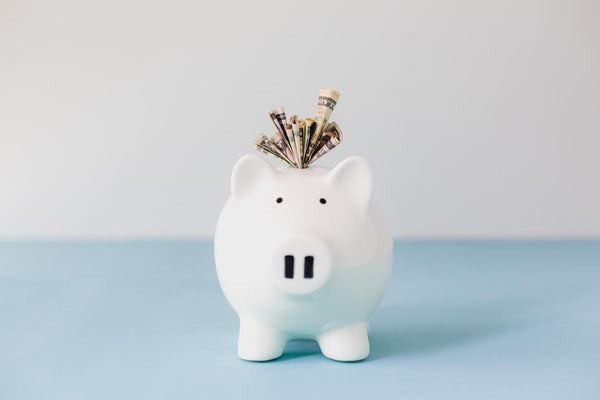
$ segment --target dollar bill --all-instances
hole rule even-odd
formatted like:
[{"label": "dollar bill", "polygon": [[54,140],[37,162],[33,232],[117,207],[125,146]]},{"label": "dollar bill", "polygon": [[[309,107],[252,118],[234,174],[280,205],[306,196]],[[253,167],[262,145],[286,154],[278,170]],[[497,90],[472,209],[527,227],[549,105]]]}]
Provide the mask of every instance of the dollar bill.
[{"label": "dollar bill", "polygon": [[306,124],[304,119],[299,119],[297,120],[298,132],[298,137],[296,141],[298,148],[298,156],[300,163],[300,168],[304,168],[309,165],[305,164],[303,154],[304,156],[304,146],[305,128]]},{"label": "dollar bill", "polygon": [[331,114],[336,106],[340,95],[337,91],[330,89],[323,89],[319,90],[315,121],[326,121],[330,118]]},{"label": "dollar bill", "polygon": [[299,163],[297,159],[297,152],[294,135],[293,130],[292,124],[288,124],[285,126],[287,139],[290,146],[291,153],[294,163],[299,167],[300,167]]},{"label": "dollar bill", "polygon": [[276,110],[276,117],[278,120],[279,125],[283,128],[284,132],[281,133],[285,133],[285,126],[287,125],[287,121],[285,111],[283,107],[278,107]]},{"label": "dollar bill", "polygon": [[259,150],[263,152],[271,155],[278,159],[282,160],[291,166],[295,166],[295,164],[280,150],[276,144],[263,133],[259,133],[255,140],[255,147]]},{"label": "dollar bill", "polygon": [[322,137],[315,152],[310,159],[310,163],[312,163],[330,151],[342,142],[342,132],[338,125],[333,121],[323,132]]},{"label": "dollar bill", "polygon": [[326,121],[315,121],[315,126],[313,134],[310,137],[306,153],[306,159],[310,160],[311,157],[315,150],[315,148],[321,137],[324,128],[326,124]]},{"label": "dollar bill", "polygon": [[327,122],[331,115],[339,99],[339,92],[331,89],[319,89],[315,120],[317,124],[314,135],[311,136],[307,152],[308,153],[306,158],[310,160],[315,151],[318,146],[317,145],[321,139],[322,133],[327,124]]},{"label": "dollar bill", "polygon": [[276,128],[279,133],[284,137],[287,145],[287,140],[285,128],[286,121],[285,112],[282,106],[278,108],[269,109],[268,114]]},{"label": "dollar bill", "polygon": [[315,147],[315,153],[332,138],[335,138],[341,142],[342,140],[342,132],[340,126],[335,122],[328,122],[322,133],[321,137],[319,141]]},{"label": "dollar bill", "polygon": [[316,121],[310,118],[305,118],[305,131],[303,155],[302,156],[305,164],[308,165],[309,163],[309,156],[312,149],[311,142],[314,138],[317,125]]},{"label": "dollar bill", "polygon": [[295,159],[292,148],[287,144],[286,140],[286,136],[281,134],[280,132],[276,132],[271,138],[271,140],[275,145],[285,156],[292,164],[296,165],[294,159]]},{"label": "dollar bill", "polygon": [[290,167],[294,167],[296,166],[290,163],[286,160],[282,158],[277,154],[272,152],[268,149],[261,146],[257,144],[255,144],[255,148],[259,151],[270,156],[271,156],[276,159],[284,162],[290,166]]},{"label": "dollar bill", "polygon": [[284,107],[270,108],[267,113],[277,131],[270,139],[265,134],[259,134],[255,141],[255,147],[262,152],[284,161],[289,165],[298,168],[306,168],[313,162],[337,146],[342,140],[341,130],[336,123],[328,121],[339,100],[339,92],[331,89],[320,89],[318,98],[315,117],[302,119],[295,115],[290,118],[288,123]]},{"label": "dollar bill", "polygon": [[340,140],[334,137],[333,136],[330,140],[325,143],[325,145],[320,148],[313,156],[310,161],[310,163],[312,163],[337,146],[340,142]]},{"label": "dollar bill", "polygon": [[290,119],[290,121],[292,128],[292,132],[294,144],[295,148],[294,147],[296,158],[296,162],[300,168],[304,168],[303,166],[304,164],[302,158],[299,156],[302,154],[301,149],[301,143],[300,145],[301,138],[297,115],[293,115]]}]

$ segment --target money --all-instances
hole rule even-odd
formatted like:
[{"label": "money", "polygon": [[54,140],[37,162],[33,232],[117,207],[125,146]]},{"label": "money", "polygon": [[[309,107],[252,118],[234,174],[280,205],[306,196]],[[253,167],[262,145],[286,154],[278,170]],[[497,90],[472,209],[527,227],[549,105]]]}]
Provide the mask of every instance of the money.
[{"label": "money", "polygon": [[305,163],[303,158],[305,145],[304,146],[305,129],[306,123],[304,119],[299,119],[297,122],[298,126],[299,134],[298,132],[299,137],[295,140],[298,144],[298,150],[297,154],[300,161],[300,168],[305,168]]},{"label": "money", "polygon": [[296,155],[296,147],[294,135],[293,130],[293,128],[291,124],[287,124],[285,127],[286,131],[286,135],[288,140],[289,146],[290,144],[291,155],[295,163],[298,164],[298,161]]},{"label": "money", "polygon": [[285,154],[280,150],[276,144],[263,133],[259,133],[255,140],[255,147],[260,151],[264,153],[269,154],[285,162],[291,166],[295,166],[293,162],[291,162]]},{"label": "money", "polygon": [[308,163],[310,153],[311,153],[314,146],[312,142],[314,139],[317,125],[315,121],[310,118],[306,118],[305,121],[306,126],[305,131],[304,144],[304,148],[303,159],[305,163]]},{"label": "money", "polygon": [[342,132],[337,123],[333,122],[327,126],[327,127],[323,132],[321,138],[317,147],[318,150],[313,154],[310,160],[310,164],[315,161],[334,148],[342,141]]},{"label": "money", "polygon": [[255,148],[259,151],[263,153],[271,156],[278,160],[283,161],[289,165],[291,167],[295,167],[295,165],[290,163],[286,160],[282,158],[278,155],[259,145],[255,145]]},{"label": "money", "polygon": [[331,89],[320,89],[318,98],[315,117],[301,119],[295,114],[288,121],[283,107],[269,109],[267,113],[277,131],[271,138],[261,133],[255,138],[255,146],[257,150],[282,161],[292,167],[305,168],[340,144],[342,140],[341,130],[336,123],[328,121],[339,99],[339,93]]},{"label": "money", "polygon": [[300,156],[302,154],[301,149],[300,140],[301,142],[300,134],[300,130],[299,125],[297,119],[297,115],[293,115],[295,116],[290,117],[290,121],[292,128],[292,133],[294,138],[294,142],[295,150],[296,160],[298,167],[303,168],[304,163]]},{"label": "money", "polygon": [[317,123],[314,135],[310,139],[307,158],[311,159],[321,138],[322,133],[332,112],[337,104],[339,97],[339,92],[331,89],[321,89],[319,91],[315,119]]},{"label": "money", "polygon": [[296,164],[294,160],[295,159],[292,148],[286,143],[286,136],[278,132],[271,137],[271,140],[275,145],[285,156],[288,160],[294,164]]},{"label": "money", "polygon": [[323,147],[319,148],[319,149],[313,156],[310,161],[311,163],[315,161],[328,152],[337,146],[340,142],[341,141],[337,138],[334,137],[327,141]]},{"label": "money", "polygon": [[337,91],[329,89],[321,89],[319,92],[315,119],[318,121],[326,121],[328,120],[336,105],[340,95]]},{"label": "money", "polygon": [[[285,119],[286,121],[285,113],[282,106],[277,109],[273,109],[269,110],[268,114],[279,133],[284,137],[286,137],[285,124],[286,124]],[[285,140],[287,141],[287,137]]]}]

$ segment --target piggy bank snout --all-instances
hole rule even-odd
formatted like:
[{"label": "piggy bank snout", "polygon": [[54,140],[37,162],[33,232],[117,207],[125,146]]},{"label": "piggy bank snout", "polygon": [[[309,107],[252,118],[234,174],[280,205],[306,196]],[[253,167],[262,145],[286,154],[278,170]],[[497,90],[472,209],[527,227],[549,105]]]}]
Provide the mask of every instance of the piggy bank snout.
[{"label": "piggy bank snout", "polygon": [[272,260],[271,277],[275,285],[280,289],[287,294],[298,295],[303,295],[315,293],[319,289],[324,286],[329,279],[331,271],[331,255],[329,250],[325,244],[316,238],[305,236],[299,236],[295,237],[291,237],[281,242],[276,248],[273,254]]}]

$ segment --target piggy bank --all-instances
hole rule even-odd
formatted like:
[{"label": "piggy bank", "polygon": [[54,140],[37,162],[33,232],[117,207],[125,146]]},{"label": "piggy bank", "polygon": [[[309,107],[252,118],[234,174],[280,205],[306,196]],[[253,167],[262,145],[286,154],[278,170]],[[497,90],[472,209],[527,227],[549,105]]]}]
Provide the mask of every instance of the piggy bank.
[{"label": "piggy bank", "polygon": [[349,157],[332,169],[317,167],[299,169],[290,167],[274,168],[259,156],[245,155],[236,162],[231,177],[231,194],[218,219],[214,242],[216,270],[221,287],[228,301],[239,317],[238,357],[246,360],[263,361],[274,359],[282,355],[287,342],[294,339],[315,339],[326,357],[341,361],[354,361],[366,358],[369,353],[369,317],[381,299],[390,278],[392,262],[392,238],[383,218],[372,200],[373,178],[369,164],[362,157]]}]

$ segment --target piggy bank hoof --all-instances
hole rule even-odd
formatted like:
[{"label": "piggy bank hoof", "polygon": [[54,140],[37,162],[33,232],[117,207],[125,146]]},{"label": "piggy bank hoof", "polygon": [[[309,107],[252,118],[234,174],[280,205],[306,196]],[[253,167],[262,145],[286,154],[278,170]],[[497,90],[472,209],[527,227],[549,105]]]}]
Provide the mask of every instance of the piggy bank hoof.
[{"label": "piggy bank hoof", "polygon": [[368,336],[368,324],[364,322],[333,330],[321,335],[317,340],[323,354],[327,357],[334,360],[347,362],[363,360],[368,357],[370,350]]},{"label": "piggy bank hoof", "polygon": [[250,361],[266,361],[278,358],[282,355],[287,341],[285,337],[279,332],[273,329],[267,325],[255,320],[242,320],[240,323],[240,328],[238,344],[238,357]]}]

